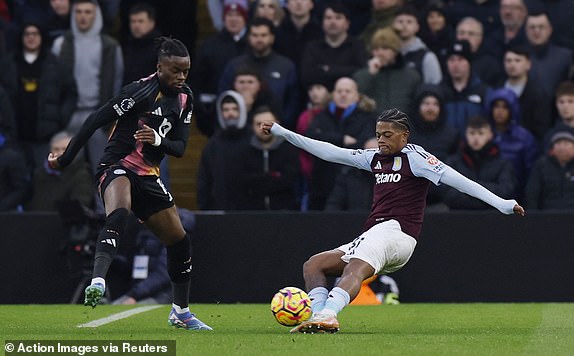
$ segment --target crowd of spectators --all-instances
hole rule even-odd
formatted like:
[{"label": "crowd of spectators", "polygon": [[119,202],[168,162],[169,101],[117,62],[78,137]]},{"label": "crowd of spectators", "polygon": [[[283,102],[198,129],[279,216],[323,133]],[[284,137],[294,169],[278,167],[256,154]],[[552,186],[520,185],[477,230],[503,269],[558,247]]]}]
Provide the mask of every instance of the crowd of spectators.
[{"label": "crowd of spectators", "polygon": [[[81,185],[94,171],[111,126],[95,133],[73,171],[54,172],[45,165],[48,151],[72,136],[91,111],[120,91],[122,85],[154,73],[153,39],[163,34],[181,39],[192,52],[192,70],[189,80],[195,95],[194,120],[201,133],[209,139],[202,153],[197,185],[198,207],[203,210],[369,210],[370,177],[305,155],[276,138],[267,141],[252,130],[260,119],[272,119],[297,132],[344,147],[358,149],[372,146],[377,113],[392,106],[408,113],[413,124],[410,140],[505,198],[515,198],[531,209],[574,209],[574,91],[573,72],[574,28],[569,24],[574,12],[572,1],[506,0],[452,1],[383,0],[210,0],[206,2],[215,32],[196,46],[198,2],[182,0],[163,2],[156,0],[68,0],[20,1],[0,0],[0,180],[0,211],[54,210],[58,200],[71,198],[96,207],[95,192]],[[487,209],[439,186],[429,194],[428,204],[446,209]],[[70,189],[69,180],[79,181],[77,189]],[[45,191],[51,191],[50,200],[44,199]]]}]

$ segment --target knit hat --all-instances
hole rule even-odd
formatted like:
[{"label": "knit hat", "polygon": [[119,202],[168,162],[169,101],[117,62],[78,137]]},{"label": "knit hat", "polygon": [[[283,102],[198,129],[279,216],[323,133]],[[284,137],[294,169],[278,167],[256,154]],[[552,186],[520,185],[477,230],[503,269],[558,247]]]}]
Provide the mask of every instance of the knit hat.
[{"label": "knit hat", "polygon": [[225,17],[229,11],[238,11],[239,13],[244,19],[247,24],[248,20],[248,7],[247,0],[225,0],[224,3],[223,15],[224,19]]},{"label": "knit hat", "polygon": [[557,142],[561,140],[568,140],[574,143],[574,136],[571,132],[563,130],[562,130],[555,133],[551,136],[551,144],[555,144]]},{"label": "knit hat", "polygon": [[401,42],[399,37],[394,30],[390,27],[386,27],[376,31],[373,35],[370,42],[370,49],[381,48],[388,48],[392,49],[396,52],[399,52],[401,47]]},{"label": "knit hat", "polygon": [[452,55],[457,55],[461,56],[466,59],[470,64],[472,61],[472,53],[471,51],[469,42],[465,40],[455,40],[449,47],[447,53],[447,58],[451,56]]}]

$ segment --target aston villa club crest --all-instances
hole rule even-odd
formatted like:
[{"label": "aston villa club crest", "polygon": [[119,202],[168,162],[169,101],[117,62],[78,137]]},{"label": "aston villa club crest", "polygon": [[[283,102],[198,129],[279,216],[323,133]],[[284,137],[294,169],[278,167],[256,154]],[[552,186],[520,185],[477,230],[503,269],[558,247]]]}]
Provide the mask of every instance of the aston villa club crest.
[{"label": "aston villa club crest", "polygon": [[394,159],[392,169],[394,171],[399,171],[402,167],[402,158],[400,157],[394,157]]}]

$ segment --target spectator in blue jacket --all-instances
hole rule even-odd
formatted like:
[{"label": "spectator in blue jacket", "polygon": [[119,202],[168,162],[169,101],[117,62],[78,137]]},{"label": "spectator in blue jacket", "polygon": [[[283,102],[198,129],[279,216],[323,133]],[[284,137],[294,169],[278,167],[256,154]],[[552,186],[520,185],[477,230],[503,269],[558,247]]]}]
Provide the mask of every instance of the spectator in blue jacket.
[{"label": "spectator in blue jacket", "polygon": [[445,106],[448,124],[458,130],[460,135],[464,134],[468,118],[476,115],[481,114],[485,94],[488,88],[472,70],[472,54],[469,42],[465,40],[456,40],[449,48],[447,60],[447,73],[441,85],[445,94]]},{"label": "spectator in blue jacket", "polygon": [[485,102],[485,111],[489,118],[494,131],[495,136],[494,140],[500,148],[502,158],[509,160],[513,163],[517,178],[517,184],[515,192],[515,198],[520,198],[522,194],[530,172],[536,160],[539,153],[539,148],[535,138],[528,130],[520,125],[520,111],[519,102],[514,92],[506,88],[499,88],[488,93]]}]

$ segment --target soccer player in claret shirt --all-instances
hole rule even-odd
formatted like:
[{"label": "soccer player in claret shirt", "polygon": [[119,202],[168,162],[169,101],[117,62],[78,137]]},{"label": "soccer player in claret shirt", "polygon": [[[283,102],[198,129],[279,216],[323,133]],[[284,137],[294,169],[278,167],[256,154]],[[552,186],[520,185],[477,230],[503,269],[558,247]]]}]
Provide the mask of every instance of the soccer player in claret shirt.
[{"label": "soccer player in claret shirt", "polygon": [[[389,109],[381,113],[377,120],[375,132],[379,149],[356,150],[341,148],[328,143],[308,138],[290,131],[275,123],[265,122],[259,128],[264,132],[283,137],[296,146],[324,160],[347,165],[373,172],[375,178],[373,204],[362,234],[348,244],[312,256],[303,266],[303,274],[312,305],[313,317],[294,328],[290,332],[314,333],[319,332],[335,332],[339,330],[338,313],[356,297],[360,289],[362,281],[376,274],[388,274],[401,268],[407,263],[413,252],[422,227],[426,196],[430,183],[448,185],[484,201],[503,213],[524,216],[525,210],[514,200],[504,200],[477,183],[468,179],[427,152],[421,147],[407,142],[411,125],[406,114],[396,109]],[[341,276],[336,287],[328,291],[326,276]]]},{"label": "soccer player in claret shirt", "polygon": [[116,122],[108,143],[101,159],[96,177],[99,192],[105,207],[106,221],[97,239],[92,282],[85,290],[85,305],[96,307],[105,292],[105,278],[125,229],[130,209],[167,247],[168,270],[172,284],[173,306],[168,319],[169,325],[194,330],[213,330],[190,313],[188,308],[191,266],[191,239],[182,226],[172,197],[159,177],[159,165],[165,154],[180,157],[184,154],[190,130],[194,95],[185,83],[190,67],[190,56],[184,44],[176,39],[160,37],[157,43],[158,60],[156,74],[124,86],[120,94],[91,114],[61,156],[50,153],[48,160],[52,168],[62,168],[70,164],[80,149],[98,127]]}]

